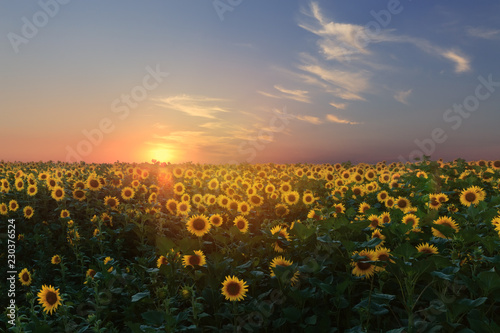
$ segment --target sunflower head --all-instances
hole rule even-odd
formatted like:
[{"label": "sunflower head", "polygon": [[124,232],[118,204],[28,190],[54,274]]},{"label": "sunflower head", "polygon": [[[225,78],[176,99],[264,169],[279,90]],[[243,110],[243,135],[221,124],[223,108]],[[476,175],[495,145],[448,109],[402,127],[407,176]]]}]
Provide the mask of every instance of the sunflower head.
[{"label": "sunflower head", "polygon": [[226,300],[235,301],[239,301],[243,300],[246,295],[247,290],[248,292],[248,287],[246,282],[234,276],[226,276],[225,282],[222,282],[222,290],[221,288],[222,295],[224,295]]},{"label": "sunflower head", "polygon": [[55,289],[54,287],[50,286],[43,285],[41,290],[37,293],[38,298],[38,302],[43,306],[43,310],[47,313],[52,314],[53,311],[56,311],[57,307],[63,303],[61,303],[62,299],[59,293],[59,289]]},{"label": "sunflower head", "polygon": [[19,273],[19,280],[23,286],[28,286],[30,285],[32,281],[31,274],[26,267]]}]

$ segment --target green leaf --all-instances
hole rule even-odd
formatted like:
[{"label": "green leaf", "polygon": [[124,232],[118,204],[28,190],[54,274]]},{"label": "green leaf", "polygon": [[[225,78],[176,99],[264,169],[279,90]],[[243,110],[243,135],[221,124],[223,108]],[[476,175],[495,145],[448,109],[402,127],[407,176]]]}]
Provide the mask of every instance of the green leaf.
[{"label": "green leaf", "polygon": [[487,294],[489,294],[493,291],[499,288],[500,288],[500,277],[496,272],[490,271],[486,271],[478,274],[479,285],[483,291]]},{"label": "green leaf", "polygon": [[136,294],[132,296],[131,302],[136,302],[146,297],[150,297],[150,292],[148,291],[144,291],[146,292],[142,292],[136,293]]},{"label": "green leaf", "polygon": [[299,321],[301,316],[301,314],[300,310],[295,307],[290,306],[292,307],[283,308],[284,319],[285,317],[287,321],[294,323]]},{"label": "green leaf", "polygon": [[165,314],[164,312],[156,311],[148,311],[141,314],[142,318],[149,324],[160,326],[164,321],[165,319]]}]

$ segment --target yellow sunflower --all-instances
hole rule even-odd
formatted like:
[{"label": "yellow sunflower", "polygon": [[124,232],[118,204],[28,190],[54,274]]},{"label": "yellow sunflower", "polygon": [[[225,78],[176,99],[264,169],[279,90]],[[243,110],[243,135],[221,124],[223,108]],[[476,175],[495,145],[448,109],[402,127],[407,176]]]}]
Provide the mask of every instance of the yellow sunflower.
[{"label": "yellow sunflower", "polygon": [[52,189],[51,196],[54,200],[59,201],[60,201],[65,197],[65,193],[63,188],[57,185]]},{"label": "yellow sunflower", "polygon": [[80,189],[75,189],[72,194],[74,199],[81,201],[85,200],[86,196],[84,190]]},{"label": "yellow sunflower", "polygon": [[404,223],[408,225],[411,225],[413,230],[418,229],[420,219],[415,215],[413,214],[405,214],[407,215],[403,216],[402,223]]},{"label": "yellow sunflower", "polygon": [[364,202],[362,202],[359,206],[358,212],[362,214],[365,214],[371,207],[368,203]]},{"label": "yellow sunflower", "polygon": [[481,192],[482,190],[474,186],[467,189],[465,189],[461,192],[460,197],[460,201],[463,205],[468,207],[473,204],[473,205],[477,205],[481,200],[482,194]]},{"label": "yellow sunflower", "polygon": [[29,286],[30,285],[32,281],[31,274],[26,267],[18,274],[19,278],[19,280],[23,286]]},{"label": "yellow sunflower", "polygon": [[316,199],[312,193],[304,193],[302,197],[302,200],[304,204],[309,205],[313,204],[316,200]]},{"label": "yellow sunflower", "polygon": [[47,313],[53,314],[51,313],[56,310],[58,306],[62,304],[62,299],[59,294],[59,289],[56,289],[50,285],[50,286],[43,285],[41,290],[37,293],[38,298],[38,302],[43,306],[43,310]]},{"label": "yellow sunflower", "polygon": [[233,222],[236,227],[243,233],[245,233],[247,232],[249,228],[249,224],[247,220],[242,216],[237,216],[234,220]]},{"label": "yellow sunflower", "polygon": [[190,218],[186,224],[187,230],[193,234],[199,237],[201,237],[207,233],[211,229],[211,225],[205,215],[195,215]]},{"label": "yellow sunflower", "polygon": [[298,192],[296,191],[290,191],[283,194],[282,202],[283,201],[289,205],[293,205],[299,202],[300,196]]},{"label": "yellow sunflower", "polygon": [[86,188],[92,191],[97,191],[101,189],[102,187],[102,185],[98,178],[95,174],[91,174],[87,179],[86,184]]},{"label": "yellow sunflower", "polygon": [[174,199],[168,199],[165,205],[165,206],[170,213],[175,215],[176,213],[177,215],[177,209],[178,201],[177,201]]},{"label": "yellow sunflower", "polygon": [[19,205],[16,200],[13,199],[9,201],[9,210],[15,212],[19,207]]},{"label": "yellow sunflower", "polygon": [[377,257],[373,250],[363,250],[359,252],[357,251],[353,253],[353,258],[356,254],[360,257],[356,259],[352,259],[351,264],[353,267],[352,274],[365,278],[369,278],[374,275],[377,270],[377,266],[370,262],[372,261],[376,261]]},{"label": "yellow sunflower", "polygon": [[289,210],[287,205],[279,203],[275,205],[275,214],[279,217],[283,217],[289,214]]},{"label": "yellow sunflower", "polygon": [[220,214],[213,214],[210,218],[210,224],[217,227],[221,226],[223,222],[223,218],[222,217]]},{"label": "yellow sunflower", "polygon": [[248,215],[250,212],[251,206],[245,201],[243,201],[239,203],[238,208],[238,212],[239,212],[243,215]]},{"label": "yellow sunflower", "polygon": [[162,255],[157,259],[157,268],[159,268],[163,265],[167,265],[168,263],[168,261],[166,257]]},{"label": "yellow sunflower", "polygon": [[226,300],[235,301],[239,301],[243,300],[246,295],[247,290],[248,292],[248,287],[247,283],[243,280],[241,280],[234,276],[226,276],[225,280],[222,284],[223,286],[221,290],[223,295],[224,295]]},{"label": "yellow sunflower", "polygon": [[130,187],[127,186],[122,189],[121,194],[122,199],[126,200],[127,201],[131,200],[134,197],[135,193],[134,189]]},{"label": "yellow sunflower", "polygon": [[[278,256],[280,257],[276,257],[272,260],[269,268],[271,273],[270,275],[273,277],[275,276],[274,269],[276,266],[280,266],[287,267],[292,265],[293,261],[285,259],[283,256]],[[298,281],[298,277],[299,279],[300,272],[297,270],[291,278],[290,282],[293,287]]]},{"label": "yellow sunflower", "polygon": [[119,200],[115,197],[110,196],[106,196],[104,199],[104,204],[110,207],[111,209],[115,210],[117,209],[119,204],[120,204]]},{"label": "yellow sunflower", "polygon": [[191,205],[188,203],[184,201],[181,202],[177,204],[177,215],[180,216],[187,216],[191,210]]},{"label": "yellow sunflower", "polygon": [[[276,235],[283,238],[287,241],[291,241],[288,233],[285,227],[279,225],[274,227],[270,230],[273,235]],[[279,253],[284,252],[285,248],[285,245],[282,241],[278,239],[273,246],[275,251]]]},{"label": "yellow sunflower", "polygon": [[26,206],[25,208],[24,206],[23,213],[25,218],[27,219],[31,219],[33,217],[34,213],[34,209],[30,206]]},{"label": "yellow sunflower", "polygon": [[58,255],[54,255],[51,259],[51,264],[55,264],[54,265],[62,263],[61,262],[61,257]]},{"label": "yellow sunflower", "polygon": [[[453,219],[449,217],[444,216],[439,218],[433,222],[435,224],[444,225],[453,229],[456,234],[460,229],[458,225]],[[436,228],[432,228],[432,232],[434,236],[442,238],[448,238],[438,230]]]},{"label": "yellow sunflower", "polygon": [[206,264],[206,258],[203,252],[204,251],[199,250],[198,251],[194,251],[194,255],[184,255],[182,261],[182,263],[184,267],[191,266],[193,267],[198,266],[202,266]]},{"label": "yellow sunflower", "polygon": [[3,203],[1,203],[0,206],[0,214],[5,215],[9,214],[8,213],[8,208],[7,204]]},{"label": "yellow sunflower", "polygon": [[417,246],[416,247],[417,251],[422,253],[433,254],[437,254],[439,253],[437,247],[428,243],[422,243]]},{"label": "yellow sunflower", "polygon": [[38,189],[36,185],[29,185],[26,190],[29,196],[33,196],[37,194],[38,193]]}]

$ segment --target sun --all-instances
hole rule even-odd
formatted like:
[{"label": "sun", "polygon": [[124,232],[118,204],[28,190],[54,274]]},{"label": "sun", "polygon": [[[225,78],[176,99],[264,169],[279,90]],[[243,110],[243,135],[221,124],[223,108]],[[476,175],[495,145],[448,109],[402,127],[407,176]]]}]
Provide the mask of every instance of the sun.
[{"label": "sun", "polygon": [[149,151],[149,160],[155,160],[161,162],[171,162],[172,158],[172,153],[167,149],[163,149],[159,148],[161,149],[153,149]]}]

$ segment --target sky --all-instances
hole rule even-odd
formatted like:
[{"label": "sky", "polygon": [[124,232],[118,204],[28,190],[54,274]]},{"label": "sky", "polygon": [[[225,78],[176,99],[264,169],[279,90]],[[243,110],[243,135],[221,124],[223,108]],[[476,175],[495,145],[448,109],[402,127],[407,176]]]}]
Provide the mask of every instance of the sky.
[{"label": "sky", "polygon": [[436,1],[386,0],[382,1],[280,0],[134,1],[127,0],[89,1],[53,0],[25,1],[3,0],[0,4],[0,161],[50,161],[100,163],[157,161],[176,163],[339,163],[349,161],[356,163],[399,162],[414,161],[424,155],[437,159],[494,160],[500,157],[500,65],[500,38],[500,1]]}]

